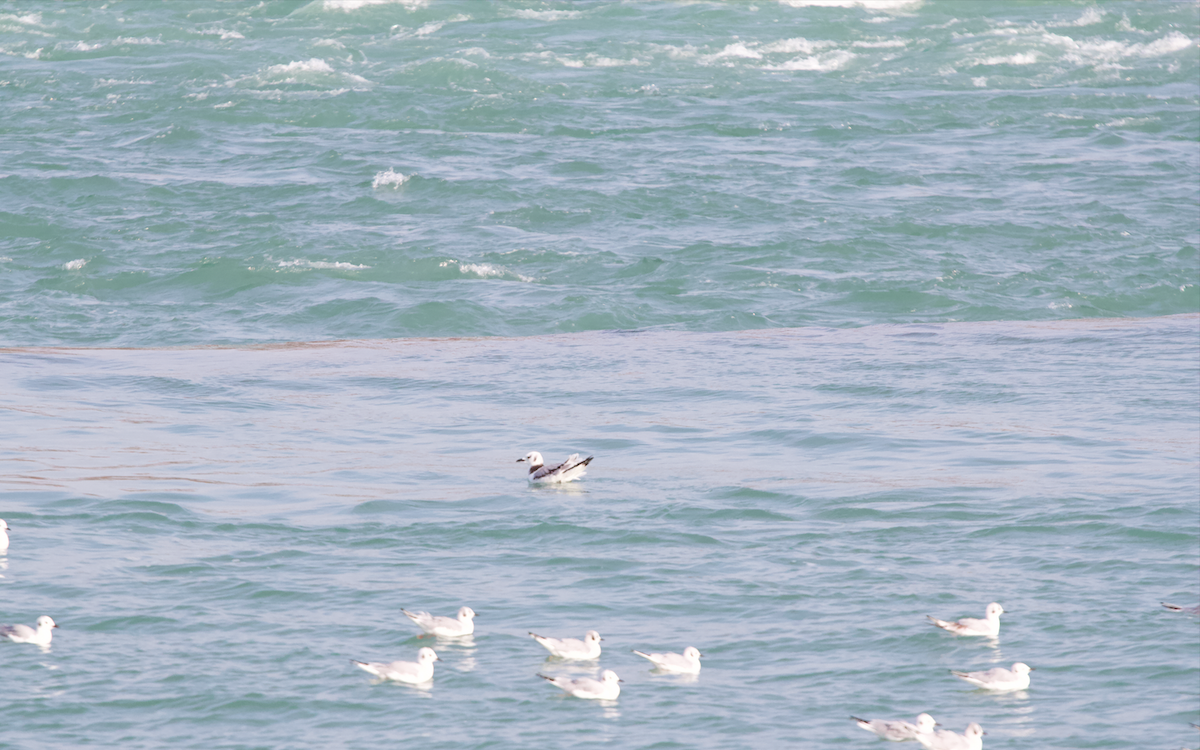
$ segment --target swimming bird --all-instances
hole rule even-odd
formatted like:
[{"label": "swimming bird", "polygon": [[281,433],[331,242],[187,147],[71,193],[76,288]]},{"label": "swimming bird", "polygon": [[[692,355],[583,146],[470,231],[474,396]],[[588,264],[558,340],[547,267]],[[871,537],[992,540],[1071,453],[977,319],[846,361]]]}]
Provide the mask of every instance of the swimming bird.
[{"label": "swimming bird", "polygon": [[[1195,616],[1200,616],[1200,605],[1189,607],[1183,607],[1162,602],[1162,606],[1172,611],[1183,612]],[[1,550],[4,547],[0,547]]]},{"label": "swimming bird", "polygon": [[885,720],[874,720],[870,721],[851,716],[856,721],[858,726],[877,735],[881,738],[892,741],[901,741],[916,740],[918,734],[931,734],[937,724],[933,718],[927,713],[922,713],[916,717],[916,725],[902,720],[889,721]]},{"label": "swimming bird", "polygon": [[455,618],[440,616],[435,616],[423,611],[412,612],[402,609],[403,613],[415,623],[427,634],[439,637],[457,637],[469,635],[474,632],[473,618],[477,615],[470,607],[464,606],[459,609]]},{"label": "swimming bird", "polygon": [[702,655],[695,647],[688,646],[682,654],[672,653],[647,653],[636,650],[632,652],[651,661],[658,670],[666,672],[672,672],[686,674],[698,674],[701,668],[700,659]]},{"label": "swimming bird", "polygon": [[573,454],[565,461],[557,465],[548,467],[544,465],[543,456],[534,450],[516,461],[530,463],[528,478],[531,483],[565,483],[577,480],[586,475],[586,466],[593,460],[594,456],[590,456],[583,460],[579,460],[579,454]]},{"label": "swimming bird", "polygon": [[563,677],[550,677],[539,673],[538,676],[550,682],[568,694],[577,697],[585,699],[614,700],[619,696],[621,681],[613,671],[604,669],[600,680],[585,677],[574,679]]},{"label": "swimming bird", "polygon": [[369,673],[381,678],[411,684],[418,684],[428,682],[433,679],[434,667],[434,662],[441,661],[433,649],[426,647],[419,649],[416,662],[398,661],[387,663],[369,663],[351,660],[355,664]]},{"label": "swimming bird", "polygon": [[915,739],[928,750],[983,750],[982,737],[986,734],[978,723],[970,723],[962,735],[949,730],[940,730],[935,733],[918,734]]},{"label": "swimming bird", "polygon": [[0,519],[0,552],[7,550],[9,543],[9,537],[7,533],[9,528],[6,522],[2,519]]},{"label": "swimming bird", "polygon": [[1017,662],[1012,665],[1012,670],[999,667],[987,671],[971,672],[962,672],[951,670],[952,674],[980,688],[997,691],[1008,691],[1021,690],[1029,687],[1030,683],[1029,672],[1035,669],[1021,662]]},{"label": "swimming bird", "polygon": [[997,637],[999,632],[999,616],[1006,611],[1000,604],[993,602],[986,606],[986,619],[968,618],[963,618],[955,622],[949,622],[926,616],[934,625],[957,635],[974,636]]},{"label": "swimming bird", "polygon": [[59,627],[49,616],[42,615],[36,621],[37,628],[35,629],[23,624],[5,625],[0,625],[0,637],[6,637],[16,643],[30,643],[42,646],[49,646],[52,639],[52,629]]},{"label": "swimming bird", "polygon": [[554,656],[565,660],[594,660],[599,658],[601,653],[600,643],[602,639],[597,631],[589,630],[582,640],[569,638],[559,639],[541,636],[532,632],[528,633]]}]

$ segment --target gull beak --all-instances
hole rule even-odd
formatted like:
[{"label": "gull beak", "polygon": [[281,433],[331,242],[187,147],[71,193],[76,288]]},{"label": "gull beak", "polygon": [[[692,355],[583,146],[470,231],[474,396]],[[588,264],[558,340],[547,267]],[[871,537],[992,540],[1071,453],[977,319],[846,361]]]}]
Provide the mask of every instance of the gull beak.
[{"label": "gull beak", "polygon": [[520,458],[522,459],[517,459],[516,463],[517,462],[523,462],[527,459],[523,458]]},{"label": "gull beak", "polygon": [[622,683],[625,681],[622,679],[618,679],[618,682]]},{"label": "gull beak", "polygon": [[61,627],[57,624],[53,625],[54,628],[58,628]]},{"label": "gull beak", "polygon": [[434,660],[436,661],[444,661],[439,657]]},{"label": "gull beak", "polygon": [[1032,671],[1036,671],[1037,668],[1031,667],[1029,667],[1029,670]]}]

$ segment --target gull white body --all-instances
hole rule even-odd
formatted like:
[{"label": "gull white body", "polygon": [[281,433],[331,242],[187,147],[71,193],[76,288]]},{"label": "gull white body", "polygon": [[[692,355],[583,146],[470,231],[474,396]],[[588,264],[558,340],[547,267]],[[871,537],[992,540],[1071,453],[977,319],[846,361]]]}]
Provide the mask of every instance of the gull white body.
[{"label": "gull white body", "polygon": [[9,546],[8,525],[3,519],[0,519],[0,552],[6,551]]},{"label": "gull white body", "polygon": [[459,637],[473,634],[474,630],[473,618],[477,615],[470,607],[465,606],[460,609],[455,617],[436,616],[424,611],[411,612],[402,609],[402,612],[421,628],[427,634],[439,637]]},{"label": "gull white body", "polygon": [[592,630],[587,632],[583,640],[569,638],[565,639],[559,639],[541,636],[531,632],[529,634],[555,657],[567,660],[595,660],[601,656],[600,636],[597,631]]},{"label": "gull white body", "polygon": [[916,724],[901,720],[888,721],[884,720],[867,720],[851,717],[860,727],[875,734],[884,739],[892,741],[903,741],[916,740],[918,735],[928,735],[932,733],[936,725],[935,721],[929,714],[923,713],[916,717]]},{"label": "gull white body", "polygon": [[957,635],[971,636],[998,637],[1000,624],[999,617],[1005,611],[1000,604],[993,602],[986,607],[986,615],[984,619],[972,618],[963,618],[955,622],[950,622],[927,616],[934,625]]},{"label": "gull white body", "polygon": [[52,630],[58,627],[50,617],[42,615],[36,621],[36,629],[23,624],[5,625],[0,625],[0,637],[6,637],[16,643],[30,643],[41,646],[50,646],[52,639]]},{"label": "gull white body", "polygon": [[544,484],[565,483],[577,480],[585,475],[587,465],[593,460],[594,456],[590,456],[580,461],[579,454],[572,454],[565,462],[552,466],[546,466],[540,453],[535,451],[516,461],[530,463],[528,478],[530,483]]},{"label": "gull white body", "polygon": [[636,650],[632,652],[651,661],[657,669],[661,671],[685,674],[698,674],[701,668],[700,659],[702,655],[696,648],[688,646],[682,654],[672,653],[647,653]]},{"label": "gull white body", "polygon": [[982,750],[983,745],[982,740],[984,733],[981,726],[977,723],[970,723],[962,735],[949,730],[940,730],[935,733],[920,734],[916,738],[921,745],[929,750]]},{"label": "gull white body", "polygon": [[981,688],[996,691],[1007,691],[1022,690],[1028,688],[1030,684],[1030,672],[1033,668],[1021,662],[1013,663],[1011,670],[999,667],[984,671],[968,672],[952,671],[953,675]]},{"label": "gull white body", "polygon": [[600,700],[614,700],[618,698],[620,691],[619,678],[612,670],[604,670],[599,681],[586,677],[574,679],[563,677],[549,677],[545,675],[538,674],[538,676],[550,682],[568,694],[578,698]]},{"label": "gull white body", "polygon": [[418,658],[417,662],[398,661],[387,663],[368,663],[351,660],[360,668],[380,678],[410,684],[419,684],[428,682],[432,680],[434,671],[434,662],[441,661],[432,648],[425,647],[418,650]]}]

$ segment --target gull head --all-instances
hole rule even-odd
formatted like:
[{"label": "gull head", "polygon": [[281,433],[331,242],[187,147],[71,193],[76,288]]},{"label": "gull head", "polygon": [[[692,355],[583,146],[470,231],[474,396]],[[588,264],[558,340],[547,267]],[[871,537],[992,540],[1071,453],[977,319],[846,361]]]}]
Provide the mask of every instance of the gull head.
[{"label": "gull head", "polygon": [[597,631],[591,630],[585,634],[584,641],[588,643],[599,643],[602,639]]},{"label": "gull head", "polygon": [[529,462],[532,467],[541,467],[544,463],[542,455],[538,452],[532,451],[522,458],[516,460],[519,462]]},{"label": "gull head", "polygon": [[59,627],[53,620],[51,617],[43,615],[37,619],[36,623],[38,630],[42,630]]},{"label": "gull head", "polygon": [[693,661],[699,661],[702,655],[697,648],[690,646],[683,651],[683,656],[687,659]]},{"label": "gull head", "polygon": [[1001,613],[1002,615],[1005,611],[1002,606],[998,603],[993,602],[988,605],[986,609],[986,616],[989,618],[998,618]]},{"label": "gull head", "polygon": [[423,647],[418,652],[418,663],[422,664],[431,663],[437,661],[441,661],[434,650],[428,647]]},{"label": "gull head", "polygon": [[1013,664],[1011,671],[1018,675],[1025,675],[1034,669],[1026,664],[1021,662],[1018,662]]},{"label": "gull head", "polygon": [[979,738],[985,735],[985,733],[980,724],[976,723],[969,724],[964,733],[964,736],[968,738]]},{"label": "gull head", "polygon": [[931,733],[937,725],[936,721],[927,713],[923,713],[917,716],[917,731],[921,733]]},{"label": "gull head", "polygon": [[604,670],[601,676],[601,683],[608,684],[621,682],[616,673],[611,670]]},{"label": "gull head", "polygon": [[460,608],[457,614],[457,619],[461,622],[468,622],[477,615],[470,607],[464,606]]},{"label": "gull head", "polygon": [[0,531],[6,531],[10,528],[9,527],[6,522],[2,519],[0,519]]}]

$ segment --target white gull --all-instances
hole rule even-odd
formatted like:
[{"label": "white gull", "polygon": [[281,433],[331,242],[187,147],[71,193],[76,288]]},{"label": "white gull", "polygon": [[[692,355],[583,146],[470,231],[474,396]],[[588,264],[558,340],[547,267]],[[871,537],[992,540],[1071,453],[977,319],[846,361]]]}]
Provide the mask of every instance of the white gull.
[{"label": "white gull", "polygon": [[950,622],[927,616],[934,625],[957,635],[994,637],[998,636],[1000,623],[999,618],[1005,611],[1000,604],[994,602],[987,605],[985,619],[969,618],[963,618],[955,622]]},{"label": "white gull", "polygon": [[538,676],[550,682],[568,694],[577,697],[585,699],[614,700],[620,695],[620,681],[616,673],[610,670],[604,670],[600,680],[586,677],[571,679],[564,677],[550,677],[539,673]]},{"label": "white gull", "polygon": [[689,674],[698,674],[701,668],[700,659],[702,655],[695,647],[688,646],[682,654],[672,653],[647,653],[636,650],[632,652],[651,661],[659,671]]},{"label": "white gull", "polygon": [[469,635],[474,632],[473,618],[477,615],[470,607],[464,606],[459,609],[455,618],[440,616],[435,616],[423,611],[412,612],[402,609],[403,613],[415,623],[427,634],[439,637],[457,637]]},{"label": "white gull", "polygon": [[559,639],[541,636],[532,632],[528,633],[532,637],[555,657],[568,660],[594,660],[599,658],[601,653],[600,641],[602,640],[597,631],[591,630],[586,633],[583,640],[569,638]]},{"label": "white gull", "polygon": [[59,627],[49,616],[42,615],[36,620],[37,630],[24,624],[0,625],[0,637],[6,637],[17,643],[31,643],[42,646],[49,646],[52,639],[52,629]]},{"label": "white gull", "polygon": [[6,551],[9,546],[9,537],[7,532],[9,528],[6,522],[2,519],[0,519],[0,552]]},{"label": "white gull", "polygon": [[441,661],[432,648],[424,647],[418,651],[418,658],[417,662],[398,661],[387,663],[368,663],[355,660],[350,660],[362,669],[381,678],[411,684],[420,684],[432,680],[435,661]]},{"label": "white gull", "polygon": [[916,725],[902,720],[889,721],[885,720],[866,720],[851,716],[859,727],[872,732],[884,739],[892,741],[901,741],[916,740],[918,734],[931,734],[937,725],[934,719],[927,713],[922,713],[916,717]]},{"label": "white gull", "polygon": [[984,671],[970,672],[951,671],[953,675],[981,688],[996,691],[1007,691],[1022,690],[1028,688],[1030,684],[1029,672],[1035,669],[1021,662],[1017,662],[1012,665],[1012,670],[999,667]]},{"label": "white gull", "polygon": [[577,480],[585,475],[587,465],[593,460],[594,456],[590,456],[580,461],[579,454],[573,454],[565,461],[554,466],[545,466],[542,455],[538,452],[534,451],[529,453],[516,461],[530,463],[528,478],[531,483],[565,483]]},{"label": "white gull", "polygon": [[940,730],[935,733],[921,734],[916,737],[917,741],[928,750],[983,750],[982,737],[985,733],[979,723],[970,723],[962,735],[949,730]]}]

